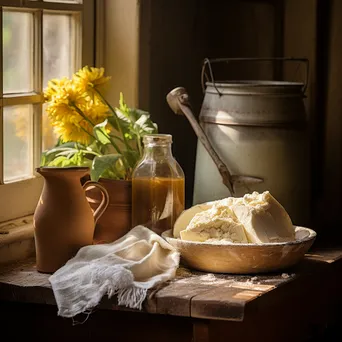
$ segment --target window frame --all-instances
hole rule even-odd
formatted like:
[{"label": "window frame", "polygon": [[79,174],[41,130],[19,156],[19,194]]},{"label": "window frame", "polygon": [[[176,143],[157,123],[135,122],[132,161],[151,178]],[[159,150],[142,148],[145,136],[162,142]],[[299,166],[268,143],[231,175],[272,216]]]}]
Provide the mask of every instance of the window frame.
[{"label": "window frame", "polygon": [[[39,166],[42,149],[42,118],[43,88],[47,85],[43,85],[43,12],[73,14],[76,16],[75,35],[79,53],[74,56],[74,63],[76,70],[84,65],[94,65],[95,61],[95,0],[83,0],[83,4],[77,3],[61,3],[26,0],[0,0],[0,38],[1,42],[0,59],[0,222],[4,222],[28,215],[33,214],[35,208],[42,188],[43,182],[42,177],[33,170],[33,176],[34,177],[9,183],[3,183],[4,159],[4,150],[5,148],[3,138],[3,108],[10,105],[30,104],[34,105],[33,116],[33,169]],[[34,91],[29,93],[11,94],[3,95],[3,76],[2,17],[4,7],[12,11],[24,11],[33,13],[34,17],[34,46],[33,85]]]}]

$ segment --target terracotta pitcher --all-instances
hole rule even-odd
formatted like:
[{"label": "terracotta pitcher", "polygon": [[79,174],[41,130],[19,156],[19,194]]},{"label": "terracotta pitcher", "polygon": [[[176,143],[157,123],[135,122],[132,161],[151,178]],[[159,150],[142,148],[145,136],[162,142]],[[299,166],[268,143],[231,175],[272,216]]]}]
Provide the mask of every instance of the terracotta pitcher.
[{"label": "terracotta pitcher", "polygon": [[[65,264],[68,260],[74,256],[81,247],[93,244],[93,239],[95,224],[107,207],[109,202],[109,197],[105,188],[96,182],[88,181],[82,187],[81,180],[89,171],[89,167],[78,167],[62,168],[42,167],[35,170],[44,177],[44,185],[42,193],[35,211],[34,218],[35,239],[36,249],[37,269],[39,272],[52,273]],[[102,200],[97,210],[93,213],[85,195],[85,190],[90,187],[98,187],[102,193]]]}]

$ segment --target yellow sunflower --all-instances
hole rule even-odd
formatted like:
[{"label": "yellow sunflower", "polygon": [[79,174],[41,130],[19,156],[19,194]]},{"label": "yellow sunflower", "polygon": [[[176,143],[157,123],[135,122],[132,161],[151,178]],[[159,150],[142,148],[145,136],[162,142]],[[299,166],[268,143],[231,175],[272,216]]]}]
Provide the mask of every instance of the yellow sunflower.
[{"label": "yellow sunflower", "polygon": [[97,124],[103,122],[110,114],[110,112],[108,106],[106,105],[100,100],[99,100],[95,95],[94,100],[88,100],[84,105],[80,106],[80,108],[86,117],[88,117],[93,123]]},{"label": "yellow sunflower", "polygon": [[96,125],[102,122],[110,115],[109,112],[108,107],[99,101],[92,101],[88,99],[88,100],[78,106],[66,104],[64,101],[58,102],[51,102],[46,111],[53,127],[56,133],[60,135],[63,142],[74,141],[87,145],[91,142],[93,133],[93,125]]},{"label": "yellow sunflower", "polygon": [[91,132],[92,130],[91,125],[85,121],[83,120],[76,124],[69,122],[62,122],[57,125],[53,125],[54,127],[55,132],[60,136],[63,142],[73,141],[86,145],[91,141],[91,136],[87,133],[85,132]]},{"label": "yellow sunflower", "polygon": [[60,134],[62,142],[74,141],[88,145],[92,140],[93,130],[93,126],[103,122],[110,114],[109,108],[99,97],[93,90],[97,87],[107,82],[110,78],[104,76],[104,69],[84,67],[75,74],[72,79],[64,78],[58,79],[54,79],[48,82],[48,86],[44,93],[45,99],[47,106],[46,112],[53,127],[56,133]]},{"label": "yellow sunflower", "polygon": [[103,85],[109,81],[111,77],[104,76],[104,68],[98,68],[86,66],[73,75],[73,80],[77,88],[82,91],[91,91],[91,93],[94,88],[97,88]]},{"label": "yellow sunflower", "polygon": [[87,100],[87,92],[83,91],[71,80],[65,77],[59,80],[57,79],[48,82],[48,86],[44,93],[45,101],[48,102],[59,103],[63,103],[70,106],[75,105],[80,105],[84,104]]},{"label": "yellow sunflower", "polygon": [[45,91],[44,92],[45,101],[48,102],[52,101],[57,94],[59,93],[61,88],[65,87],[66,85],[70,83],[70,81],[68,78],[64,77],[65,78],[57,79],[53,79],[49,81],[48,80],[48,85]]}]

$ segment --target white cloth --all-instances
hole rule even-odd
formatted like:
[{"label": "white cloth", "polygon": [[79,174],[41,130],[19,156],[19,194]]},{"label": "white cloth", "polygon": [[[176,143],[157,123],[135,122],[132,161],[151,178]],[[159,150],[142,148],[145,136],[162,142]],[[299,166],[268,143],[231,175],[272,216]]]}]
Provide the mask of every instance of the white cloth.
[{"label": "white cloth", "polygon": [[141,309],[148,290],[157,284],[173,278],[179,265],[180,254],[161,237],[143,226],[137,226],[120,239],[109,244],[102,244],[86,246],[80,249],[77,254],[62,267],[49,277],[58,307],[58,315],[65,317],[71,317],[90,310],[96,306],[104,295],[108,295],[109,299],[112,295],[118,295],[118,304],[132,308]]}]

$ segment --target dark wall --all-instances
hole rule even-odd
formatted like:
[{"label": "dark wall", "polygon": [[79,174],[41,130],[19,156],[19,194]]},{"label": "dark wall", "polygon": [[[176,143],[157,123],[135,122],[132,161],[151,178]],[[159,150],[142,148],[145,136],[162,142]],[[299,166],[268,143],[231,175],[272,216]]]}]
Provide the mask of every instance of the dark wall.
[{"label": "dark wall", "polygon": [[[154,119],[158,124],[160,133],[168,133],[173,135],[173,151],[176,158],[182,166],[186,176],[186,191],[187,207],[191,204],[192,198],[193,176],[195,163],[196,137],[185,117],[177,116],[171,111],[166,101],[166,94],[177,86],[184,86],[188,91],[192,99],[195,113],[199,112],[202,95],[200,84],[200,78],[201,62],[205,53],[207,41],[206,34],[206,26],[205,5],[204,1],[191,0],[185,1],[177,0],[175,1],[153,1],[150,10],[149,26],[150,30],[145,33],[149,35],[149,74],[143,76],[142,82],[148,84],[149,92],[146,106],[152,114]],[[146,97],[140,101],[142,108]],[[146,45],[141,48],[146,49]]]}]

